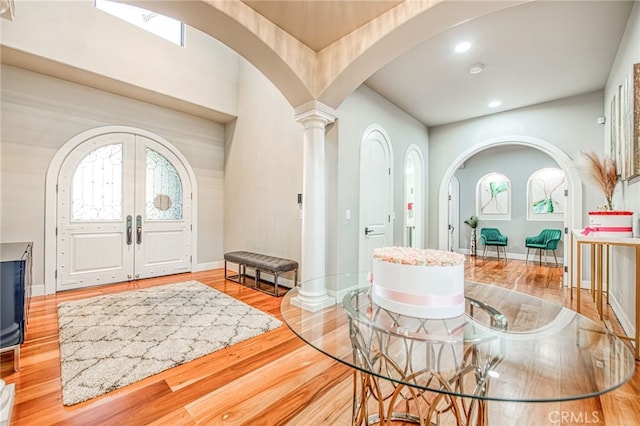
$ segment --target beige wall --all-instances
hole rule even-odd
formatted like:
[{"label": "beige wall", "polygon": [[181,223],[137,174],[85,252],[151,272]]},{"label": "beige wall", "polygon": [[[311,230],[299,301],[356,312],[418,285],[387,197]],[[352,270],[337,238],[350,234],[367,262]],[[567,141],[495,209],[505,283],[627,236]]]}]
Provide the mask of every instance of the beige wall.
[{"label": "beige wall", "polygon": [[35,1],[17,1],[14,21],[3,20],[0,26],[3,51],[2,62],[26,68],[33,67],[36,71],[57,76],[62,74],[73,81],[121,94],[126,91],[126,97],[155,99],[165,105],[172,102],[205,114],[219,113],[236,116],[237,107],[238,55],[218,41],[190,27],[186,27],[185,46],[181,47],[95,8],[92,0],[56,1]]},{"label": "beige wall", "polygon": [[240,67],[240,74],[238,119],[227,125],[225,154],[224,219],[225,240],[224,251],[245,250],[293,259],[300,261],[301,224],[297,196],[302,187],[302,125],[295,122],[293,109],[272,83],[252,65],[242,59]]},{"label": "beige wall", "polygon": [[221,259],[223,235],[222,222],[224,139],[224,128],[221,124],[42,75],[4,65],[1,69],[1,90],[0,199],[1,211],[0,238],[3,242],[34,241],[34,285],[41,285],[44,281],[43,271],[45,231],[44,227],[45,197],[55,197],[55,194],[45,194],[45,179],[50,162],[59,148],[73,136],[92,128],[108,125],[122,125],[136,127],[156,134],[172,143],[187,159],[195,174],[198,187],[198,258],[194,260],[194,268],[206,266]]}]

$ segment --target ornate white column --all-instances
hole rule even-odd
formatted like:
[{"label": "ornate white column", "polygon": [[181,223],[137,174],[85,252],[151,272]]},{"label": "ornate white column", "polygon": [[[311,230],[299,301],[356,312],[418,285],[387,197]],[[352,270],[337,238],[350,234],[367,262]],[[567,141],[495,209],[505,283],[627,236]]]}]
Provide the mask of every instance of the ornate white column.
[{"label": "ornate white column", "polygon": [[303,175],[302,208],[301,259],[301,286],[298,296],[290,301],[295,305],[310,311],[316,311],[335,304],[335,300],[329,297],[323,280],[316,279],[326,275],[326,254],[325,250],[326,230],[325,158],[325,129],[327,125],[335,121],[335,113],[332,109],[318,102],[312,102],[296,108],[295,120],[303,124]]}]

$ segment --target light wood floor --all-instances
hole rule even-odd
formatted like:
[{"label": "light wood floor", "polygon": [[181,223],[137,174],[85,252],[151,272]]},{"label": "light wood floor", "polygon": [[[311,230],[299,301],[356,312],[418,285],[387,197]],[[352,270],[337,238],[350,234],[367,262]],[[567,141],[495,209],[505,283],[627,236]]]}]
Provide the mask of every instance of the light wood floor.
[{"label": "light wood floor", "polygon": [[[14,374],[11,352],[3,354],[0,372],[6,383],[16,383],[17,393],[12,419],[12,425],[240,425],[346,425],[350,424],[352,381],[351,370],[307,346],[284,326],[255,338],[159,374],[101,397],[70,407],[64,407],[61,401],[57,311],[57,304],[64,301],[193,279],[197,280],[280,318],[278,299],[225,280],[222,269],[67,292],[33,298],[26,341],[22,347],[21,370]],[[605,395],[573,402],[528,404],[520,403],[489,403],[491,426],[582,424],[615,426],[640,424],[640,372],[636,372],[630,382]],[[574,308],[568,291],[561,287],[561,269],[513,260],[508,262],[470,258],[465,269],[467,279],[510,288]],[[590,300],[585,292],[583,313],[594,315]],[[613,316],[612,327],[620,328]]]}]

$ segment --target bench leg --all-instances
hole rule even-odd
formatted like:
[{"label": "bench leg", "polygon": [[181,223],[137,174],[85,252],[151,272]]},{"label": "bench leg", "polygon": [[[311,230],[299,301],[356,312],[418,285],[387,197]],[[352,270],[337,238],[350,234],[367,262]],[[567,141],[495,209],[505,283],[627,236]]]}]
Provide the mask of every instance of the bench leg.
[{"label": "bench leg", "polygon": [[[244,279],[244,274],[246,273],[246,269],[243,270],[244,266],[243,264],[239,263],[238,266],[238,274],[236,275],[229,275],[228,273],[227,264],[227,260],[225,260],[224,263],[224,268],[225,270],[224,274],[225,280],[228,280],[239,283],[239,284],[243,284]],[[233,263],[235,262],[230,262]]]}]

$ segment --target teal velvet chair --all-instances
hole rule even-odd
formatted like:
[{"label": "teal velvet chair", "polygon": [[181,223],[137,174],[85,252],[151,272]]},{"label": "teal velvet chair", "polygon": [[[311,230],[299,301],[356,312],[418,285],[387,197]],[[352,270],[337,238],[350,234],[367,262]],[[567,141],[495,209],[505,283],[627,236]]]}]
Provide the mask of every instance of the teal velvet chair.
[{"label": "teal velvet chair", "polygon": [[503,251],[505,260],[507,260],[506,253],[506,248],[508,241],[508,237],[502,234],[499,229],[495,228],[481,228],[480,233],[481,242],[484,246],[483,253],[483,258],[486,258],[487,246],[494,246],[496,247],[498,259],[500,259],[500,248],[501,246]]},{"label": "teal velvet chair", "polygon": [[545,264],[546,262],[547,250],[552,250],[556,266],[558,265],[557,257],[555,252],[562,237],[562,231],[558,229],[543,229],[538,236],[525,237],[525,245],[527,248],[527,252],[526,261],[528,261],[529,252],[531,248],[538,249],[540,254],[540,258],[539,263],[542,264],[542,251],[545,250]]}]

